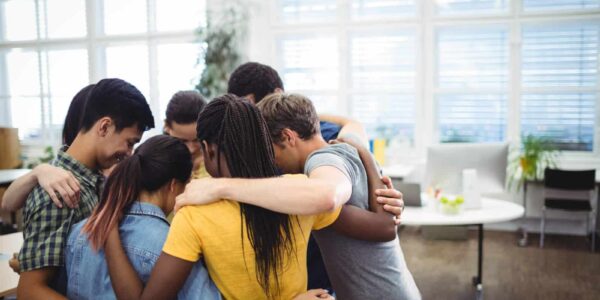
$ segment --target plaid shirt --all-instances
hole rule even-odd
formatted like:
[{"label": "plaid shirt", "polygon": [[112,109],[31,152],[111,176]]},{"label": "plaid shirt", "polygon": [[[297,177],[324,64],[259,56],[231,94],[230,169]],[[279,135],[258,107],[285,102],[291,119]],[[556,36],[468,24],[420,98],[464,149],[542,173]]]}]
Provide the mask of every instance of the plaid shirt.
[{"label": "plaid shirt", "polygon": [[80,199],[78,207],[73,209],[67,207],[59,208],[54,204],[48,194],[38,184],[29,195],[23,212],[25,228],[23,232],[24,242],[18,257],[22,271],[29,271],[46,267],[60,267],[64,265],[64,250],[71,226],[89,216],[98,202],[98,196],[104,177],[100,172],[90,170],[65,152],[66,148],[62,148],[58,153],[52,165],[59,167],[71,172],[80,183]]}]

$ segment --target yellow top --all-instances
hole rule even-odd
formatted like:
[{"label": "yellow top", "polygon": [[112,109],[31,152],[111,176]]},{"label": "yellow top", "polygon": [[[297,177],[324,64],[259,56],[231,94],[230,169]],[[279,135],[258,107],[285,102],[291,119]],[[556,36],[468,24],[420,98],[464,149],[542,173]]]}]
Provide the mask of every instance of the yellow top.
[{"label": "yellow top", "polygon": [[[198,179],[210,177],[210,175],[206,170],[204,164],[202,164],[204,163],[200,164],[198,168],[192,171],[191,179]],[[174,216],[174,212],[171,212],[167,217],[168,222],[171,223],[172,223]]]},{"label": "yellow top", "polygon": [[203,178],[210,177],[210,176],[206,170],[204,165],[202,162],[197,169],[193,170],[192,171],[192,179],[199,179]]},{"label": "yellow top", "polygon": [[[227,200],[222,200],[212,204],[201,206],[188,206],[183,208],[176,214],[171,226],[167,239],[163,247],[163,251],[172,256],[195,263],[203,256],[211,278],[213,280],[225,299],[267,299],[256,278],[254,251],[245,233],[242,248],[241,229],[246,227],[242,223],[239,203]],[[298,294],[307,291],[307,275],[306,262],[308,238],[311,230],[317,230],[330,225],[336,220],[341,208],[335,211],[311,216],[293,216],[291,220],[295,244],[295,256],[283,258],[283,273],[279,277],[280,295],[274,297],[278,299],[291,299]],[[275,290],[274,279],[270,280],[272,295]]]}]

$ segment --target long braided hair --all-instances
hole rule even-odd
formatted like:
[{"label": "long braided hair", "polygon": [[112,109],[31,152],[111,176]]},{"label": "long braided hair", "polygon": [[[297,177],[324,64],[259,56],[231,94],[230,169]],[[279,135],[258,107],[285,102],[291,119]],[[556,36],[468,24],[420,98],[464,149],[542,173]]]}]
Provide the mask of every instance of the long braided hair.
[{"label": "long braided hair", "polygon": [[[226,94],[212,100],[201,112],[198,117],[197,128],[198,139],[217,146],[217,162],[221,161],[221,153],[225,157],[231,176],[239,178],[261,178],[277,176],[279,172],[275,164],[272,144],[265,121],[259,111],[255,106],[232,94]],[[289,215],[279,213],[248,204],[240,203],[240,210],[241,218],[245,221],[241,231],[243,240],[245,230],[255,255],[257,280],[265,293],[268,297],[276,297],[279,292],[279,273],[283,270],[283,258],[294,253],[293,230]],[[275,294],[271,293],[270,286],[271,275],[275,281]],[[220,162],[218,166],[217,175],[221,177]]]}]

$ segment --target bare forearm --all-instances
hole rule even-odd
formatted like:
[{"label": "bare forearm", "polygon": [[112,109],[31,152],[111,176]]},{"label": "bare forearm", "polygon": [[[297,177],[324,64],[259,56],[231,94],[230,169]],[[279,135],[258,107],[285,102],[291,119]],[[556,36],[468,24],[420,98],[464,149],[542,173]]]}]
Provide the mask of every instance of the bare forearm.
[{"label": "bare forearm", "polygon": [[53,267],[46,267],[44,268],[22,272],[20,275],[17,290],[17,297],[20,299],[66,299],[65,297],[54,290],[49,286],[56,276],[57,272],[57,268]]},{"label": "bare forearm", "polygon": [[382,205],[377,202],[377,196],[374,190],[381,189],[385,189],[386,187],[383,183],[378,169],[374,159],[372,155],[365,149],[358,149],[358,152],[367,174],[368,180],[368,193],[369,197],[368,201],[369,205],[369,210],[376,213],[384,214],[389,215],[392,220],[394,215],[388,213],[384,210]]},{"label": "bare forearm", "polygon": [[143,283],[142,283],[130,262],[121,244],[120,238],[117,230],[112,230],[106,243],[104,248],[112,286],[118,299],[141,299],[141,295],[143,291]]},{"label": "bare forearm", "polygon": [[15,211],[23,207],[27,198],[29,194],[35,187],[38,183],[35,171],[31,171],[23,176],[12,182],[12,183],[5,192],[2,199],[2,209],[8,211]]},{"label": "bare forearm", "polygon": [[53,289],[46,285],[40,284],[30,286],[26,287],[19,287],[17,291],[17,295],[19,299],[33,299],[48,300],[62,300],[67,299],[66,297],[57,292]]},{"label": "bare forearm", "polygon": [[396,228],[393,215],[385,211],[382,206],[377,201],[376,189],[385,189],[386,187],[380,178],[379,171],[372,156],[366,148],[356,145],[352,139],[347,142],[353,142],[357,150],[365,168],[368,179],[368,201],[370,211],[349,205],[345,205],[342,210],[339,217],[333,225],[333,228],[340,233],[353,238],[370,241],[383,242],[395,239],[396,235]]},{"label": "bare forearm", "polygon": [[218,182],[219,197],[258,206],[275,211],[288,214],[296,214],[300,215],[320,213],[331,210],[343,204],[348,200],[340,196],[335,186],[318,179],[279,177],[278,178],[254,179],[222,178]]},{"label": "bare forearm", "polygon": [[319,117],[321,121],[333,123],[341,126],[342,127],[337,137],[342,137],[348,135],[352,135],[357,136],[360,140],[360,141],[364,146],[368,141],[368,137],[365,129],[359,122],[352,119],[340,116],[325,114],[320,114]]},{"label": "bare forearm", "polygon": [[396,239],[396,228],[393,219],[384,218],[379,214],[350,205],[344,205],[337,220],[332,225],[336,232],[352,238],[366,241],[379,242],[384,242]]},{"label": "bare forearm", "polygon": [[365,129],[364,128],[359,122],[353,121],[343,126],[340,131],[338,135],[338,137],[340,137],[349,136],[349,135],[358,137],[360,141],[363,146],[367,146],[368,144],[368,136]]}]

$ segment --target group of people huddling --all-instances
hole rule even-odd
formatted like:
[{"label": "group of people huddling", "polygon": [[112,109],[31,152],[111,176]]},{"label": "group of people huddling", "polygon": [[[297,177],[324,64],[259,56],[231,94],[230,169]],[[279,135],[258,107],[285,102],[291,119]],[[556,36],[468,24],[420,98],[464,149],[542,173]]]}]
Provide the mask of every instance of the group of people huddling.
[{"label": "group of people huddling", "polygon": [[394,189],[389,178],[381,176],[377,165],[366,147],[366,134],[360,123],[341,117],[317,114],[311,101],[303,95],[284,93],[282,81],[274,69],[262,64],[251,62],[240,66],[229,76],[228,93],[206,102],[196,91],[177,92],[167,106],[163,135],[153,136],[132,150],[145,131],[155,126],[153,115],[145,98],[136,87],[121,79],[105,79],[84,88],[73,97],[64,123],[63,146],[51,164],[42,164],[12,184],[4,196],[3,207],[10,210],[24,208],[23,248],[10,265],[21,274],[16,295],[21,299],[172,299],[331,299],[420,299],[420,294],[406,265],[397,236],[397,227],[403,207],[402,194]]}]

